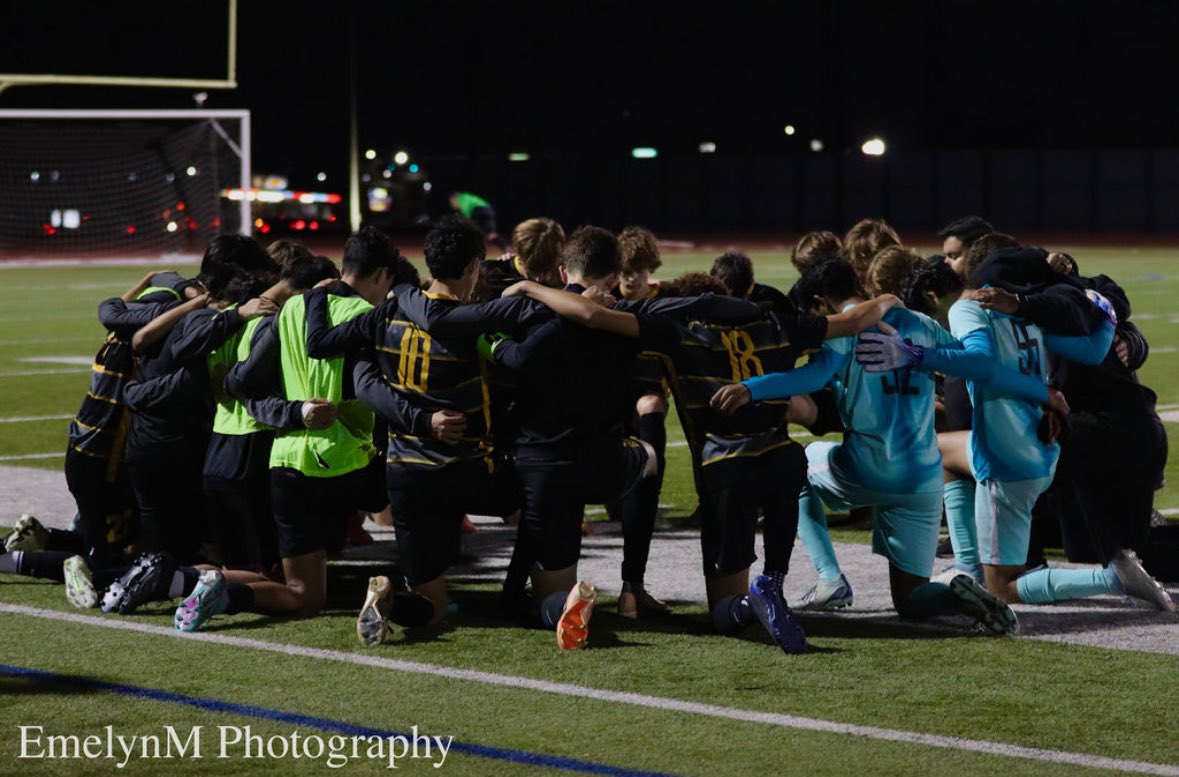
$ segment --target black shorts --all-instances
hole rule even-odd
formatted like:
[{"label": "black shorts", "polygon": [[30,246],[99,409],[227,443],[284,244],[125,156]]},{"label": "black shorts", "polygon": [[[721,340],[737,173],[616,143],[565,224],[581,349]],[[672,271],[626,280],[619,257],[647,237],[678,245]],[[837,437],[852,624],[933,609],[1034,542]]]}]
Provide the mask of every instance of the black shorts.
[{"label": "black shorts", "polygon": [[471,212],[470,220],[474,222],[485,235],[489,235],[498,233],[495,211],[490,207],[477,207]]},{"label": "black shorts", "polygon": [[550,458],[530,451],[518,453],[516,465],[523,491],[521,529],[529,532],[538,551],[538,562],[544,570],[564,569],[576,563],[580,555],[581,525],[586,504],[604,504],[621,498],[632,491],[641,480],[648,458],[647,450],[634,438],[625,438],[619,442],[600,449],[595,455],[566,459]]},{"label": "black shorts", "polygon": [[520,491],[518,481],[510,467],[496,466],[493,471],[486,460],[479,459],[437,467],[397,464],[390,464],[387,469],[388,495],[402,568],[409,586],[418,585],[439,578],[451,564],[460,549],[461,523],[466,514],[507,516],[519,508]]},{"label": "black shorts", "polygon": [[943,402],[945,409],[946,428],[949,432],[970,430],[972,426],[972,405],[965,379],[954,376],[946,376],[943,385]]},{"label": "black shorts", "polygon": [[160,456],[127,465],[139,523],[139,544],[144,552],[167,552],[181,564],[191,564],[198,560],[200,543],[206,532],[201,469],[204,450],[194,448],[190,451]]},{"label": "black shorts", "polygon": [[374,492],[384,490],[384,462],[375,457],[365,468],[337,477],[327,478],[309,477],[291,468],[275,468],[270,470],[271,492],[280,558],[290,558],[319,551],[333,552],[343,548],[346,519],[358,510],[372,511],[384,508],[385,499],[373,497]]},{"label": "black shorts", "polygon": [[756,559],[755,544],[759,512],[764,513],[766,568],[786,570],[797,530],[799,493],[806,480],[807,463],[804,451],[799,444],[789,444],[756,456],[741,456],[715,462],[700,468],[701,540],[704,575],[709,576],[733,573],[749,568]]},{"label": "black shorts", "polygon": [[104,458],[97,458],[69,450],[66,455],[64,469],[68,487],[75,500],[78,514],[77,531],[96,558],[103,559],[110,557],[134,538],[134,500],[125,467],[117,464],[111,473],[111,460]]}]

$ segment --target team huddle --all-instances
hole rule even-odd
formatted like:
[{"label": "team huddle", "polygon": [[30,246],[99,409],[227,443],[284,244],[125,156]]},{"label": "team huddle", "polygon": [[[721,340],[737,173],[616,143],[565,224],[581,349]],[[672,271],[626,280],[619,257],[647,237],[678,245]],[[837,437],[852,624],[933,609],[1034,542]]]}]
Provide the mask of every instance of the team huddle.
[{"label": "team huddle", "polygon": [[[659,244],[646,229],[581,227],[569,235],[552,219],[530,218],[512,231],[512,253],[486,260],[487,228],[454,214],[437,222],[425,237],[426,282],[380,231],[367,227],[347,239],[340,267],[291,240],[264,247],[246,236],[213,239],[194,279],[158,271],[98,308],[107,335],[95,358],[89,389],[70,428],[64,472],[78,512],[71,530],[48,529],[26,514],[6,538],[0,571],[59,580],[73,606],[129,614],[146,602],[177,600],[175,628],[195,632],[217,615],[250,612],[310,618],[327,601],[327,562],[363,513],[392,515],[401,579],[372,577],[356,622],[358,639],[369,647],[383,642],[392,626],[436,631],[448,615],[447,570],[458,559],[466,515],[496,515],[519,527],[501,592],[505,615],[552,631],[562,651],[584,647],[598,591],[577,575],[586,505],[605,504],[621,523],[624,540],[618,612],[627,619],[655,616],[668,607],[647,591],[645,576],[665,469],[666,416],[673,404],[686,436],[698,501],[702,568],[711,622],[724,635],[759,623],[787,654],[808,649],[797,610],[833,610],[853,604],[852,583],[841,570],[827,527],[827,511],[870,509],[873,551],[888,561],[893,605],[904,619],[965,615],[994,635],[1019,633],[1012,603],[1037,604],[1104,594],[1126,594],[1173,613],[1171,597],[1138,563],[1168,449],[1153,395],[1135,374],[1148,353],[1123,290],[1108,276],[1083,277],[1071,256],[1019,244],[978,217],[961,218],[942,231],[944,254],[923,260],[882,220],[863,220],[842,239],[827,231],[806,234],[791,256],[802,277],[787,294],[756,281],[749,257],[729,251],[703,271],[658,282]],[[782,590],[798,535],[820,578],[800,600],[788,603]],[[1088,567],[1048,567],[1036,525],[1059,531],[1068,558]],[[934,566],[942,515],[949,527],[955,562],[935,576]],[[802,446],[789,436],[790,423],[843,439]],[[761,532],[761,575],[752,573]]]}]

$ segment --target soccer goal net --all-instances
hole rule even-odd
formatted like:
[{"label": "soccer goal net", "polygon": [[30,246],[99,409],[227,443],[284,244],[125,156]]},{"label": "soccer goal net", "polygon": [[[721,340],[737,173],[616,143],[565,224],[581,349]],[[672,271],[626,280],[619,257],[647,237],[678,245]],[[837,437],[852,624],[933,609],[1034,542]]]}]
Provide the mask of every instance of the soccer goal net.
[{"label": "soccer goal net", "polygon": [[86,111],[0,110],[0,258],[149,258],[176,255],[200,255],[208,241],[219,234],[251,232],[250,202],[229,195],[250,187],[249,111]]}]

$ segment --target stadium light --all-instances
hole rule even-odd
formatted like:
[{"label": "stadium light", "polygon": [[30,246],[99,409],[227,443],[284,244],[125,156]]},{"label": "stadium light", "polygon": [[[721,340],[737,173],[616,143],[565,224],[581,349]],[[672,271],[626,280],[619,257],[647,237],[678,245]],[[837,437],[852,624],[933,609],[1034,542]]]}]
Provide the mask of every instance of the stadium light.
[{"label": "stadium light", "polygon": [[196,175],[198,171],[195,166],[189,166],[186,170],[187,175],[191,177]]},{"label": "stadium light", "polygon": [[327,178],[326,172],[318,172],[316,177],[319,182],[324,182]]},{"label": "stadium light", "polygon": [[631,150],[631,158],[640,159],[652,159],[658,157],[658,150],[652,147],[636,147]]},{"label": "stadium light", "polygon": [[30,174],[30,179],[32,182],[36,182],[40,180],[40,175],[39,171],[32,171]]},{"label": "stadium light", "polygon": [[414,174],[418,173],[420,169],[419,165],[415,164],[409,165],[408,170],[409,173]]},{"label": "stadium light", "polygon": [[792,124],[787,124],[784,128],[784,133],[788,136],[792,136],[796,133],[796,128]]},{"label": "stadium light", "polygon": [[862,145],[861,149],[864,154],[870,156],[882,156],[886,150],[885,142],[879,136],[868,140]]},{"label": "stadium light", "polygon": [[402,150],[396,152],[393,159],[395,163],[399,165],[403,165],[407,163],[409,159],[409,156],[407,152]]},{"label": "stadium light", "polygon": [[373,149],[368,149],[365,153],[365,159],[372,160],[376,158],[376,151]]},{"label": "stadium light", "polygon": [[429,191],[433,188],[432,183],[428,181],[427,181],[423,183],[423,190],[428,192]]},{"label": "stadium light", "polygon": [[508,156],[509,161],[520,162],[529,161],[530,157],[530,154],[526,152],[511,152]]},{"label": "stadium light", "polygon": [[809,145],[810,149],[814,152],[820,152],[824,149],[824,145],[821,139],[812,139]]},{"label": "stadium light", "polygon": [[699,152],[705,154],[711,154],[716,152],[716,144],[710,141],[700,142],[698,148]]}]

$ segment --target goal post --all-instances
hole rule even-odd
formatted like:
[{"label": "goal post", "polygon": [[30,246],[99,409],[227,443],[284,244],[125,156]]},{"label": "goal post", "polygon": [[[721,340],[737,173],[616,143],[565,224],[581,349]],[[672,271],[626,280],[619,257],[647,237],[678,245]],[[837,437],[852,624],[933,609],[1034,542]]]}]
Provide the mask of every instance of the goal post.
[{"label": "goal post", "polygon": [[241,195],[251,188],[251,131],[249,110],[68,110],[0,109],[0,238],[0,258],[70,254],[86,256],[144,256],[201,253],[210,238],[227,233],[252,234],[251,200]]}]

